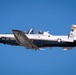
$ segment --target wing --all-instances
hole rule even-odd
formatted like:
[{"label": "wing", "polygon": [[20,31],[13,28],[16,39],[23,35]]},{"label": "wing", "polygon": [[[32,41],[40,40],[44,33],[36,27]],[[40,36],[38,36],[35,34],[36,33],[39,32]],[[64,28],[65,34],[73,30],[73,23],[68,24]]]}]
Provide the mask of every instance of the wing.
[{"label": "wing", "polygon": [[12,30],[16,40],[18,44],[27,48],[32,49],[40,49],[29,39],[23,31],[16,30]]}]

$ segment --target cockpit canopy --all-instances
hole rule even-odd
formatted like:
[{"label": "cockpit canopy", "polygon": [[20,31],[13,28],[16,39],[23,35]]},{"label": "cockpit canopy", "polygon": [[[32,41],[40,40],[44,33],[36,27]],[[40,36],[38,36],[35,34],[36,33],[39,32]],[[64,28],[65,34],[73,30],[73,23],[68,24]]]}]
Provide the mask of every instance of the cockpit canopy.
[{"label": "cockpit canopy", "polygon": [[[46,32],[41,31],[43,30],[39,30],[37,34],[49,35],[50,35],[48,31]],[[34,29],[32,28],[28,31],[24,33],[29,34],[35,34],[34,31]]]},{"label": "cockpit canopy", "polygon": [[[35,34],[34,31],[33,27],[32,29],[31,29],[28,31],[24,33],[28,34]],[[39,30],[38,33],[39,34],[43,34],[43,31]]]},{"label": "cockpit canopy", "polygon": [[39,30],[38,33],[39,34],[43,34],[43,31]]},{"label": "cockpit canopy", "polygon": [[34,29],[33,28],[31,29],[26,33],[29,34],[34,34]]}]

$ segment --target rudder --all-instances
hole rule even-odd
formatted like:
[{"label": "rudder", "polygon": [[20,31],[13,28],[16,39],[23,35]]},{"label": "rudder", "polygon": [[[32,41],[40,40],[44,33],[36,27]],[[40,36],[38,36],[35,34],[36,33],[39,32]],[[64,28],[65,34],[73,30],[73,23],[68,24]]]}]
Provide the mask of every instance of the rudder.
[{"label": "rudder", "polygon": [[72,25],[71,30],[69,36],[68,36],[70,40],[76,40],[76,25]]}]

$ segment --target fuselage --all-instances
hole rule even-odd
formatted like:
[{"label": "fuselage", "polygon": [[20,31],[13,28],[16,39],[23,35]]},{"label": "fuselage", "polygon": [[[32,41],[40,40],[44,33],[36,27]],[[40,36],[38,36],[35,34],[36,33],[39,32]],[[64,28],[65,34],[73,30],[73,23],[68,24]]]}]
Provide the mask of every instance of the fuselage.
[{"label": "fuselage", "polygon": [[[73,42],[63,42],[64,40],[68,40],[68,36],[55,36],[57,35],[54,36],[50,35],[36,34],[26,34],[26,35],[30,40],[31,41],[37,46],[40,48],[45,47],[75,47],[76,46],[76,42],[75,41]],[[1,34],[0,37],[0,43],[12,45],[15,45],[18,46],[16,45],[20,46],[17,42],[13,34]]]}]

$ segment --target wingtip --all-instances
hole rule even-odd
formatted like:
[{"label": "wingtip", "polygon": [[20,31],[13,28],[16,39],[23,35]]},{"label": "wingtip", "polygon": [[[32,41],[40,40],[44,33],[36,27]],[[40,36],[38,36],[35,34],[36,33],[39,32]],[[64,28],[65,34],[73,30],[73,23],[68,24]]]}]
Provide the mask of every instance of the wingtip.
[{"label": "wingtip", "polygon": [[13,28],[12,32],[20,32],[20,30],[14,30]]}]

